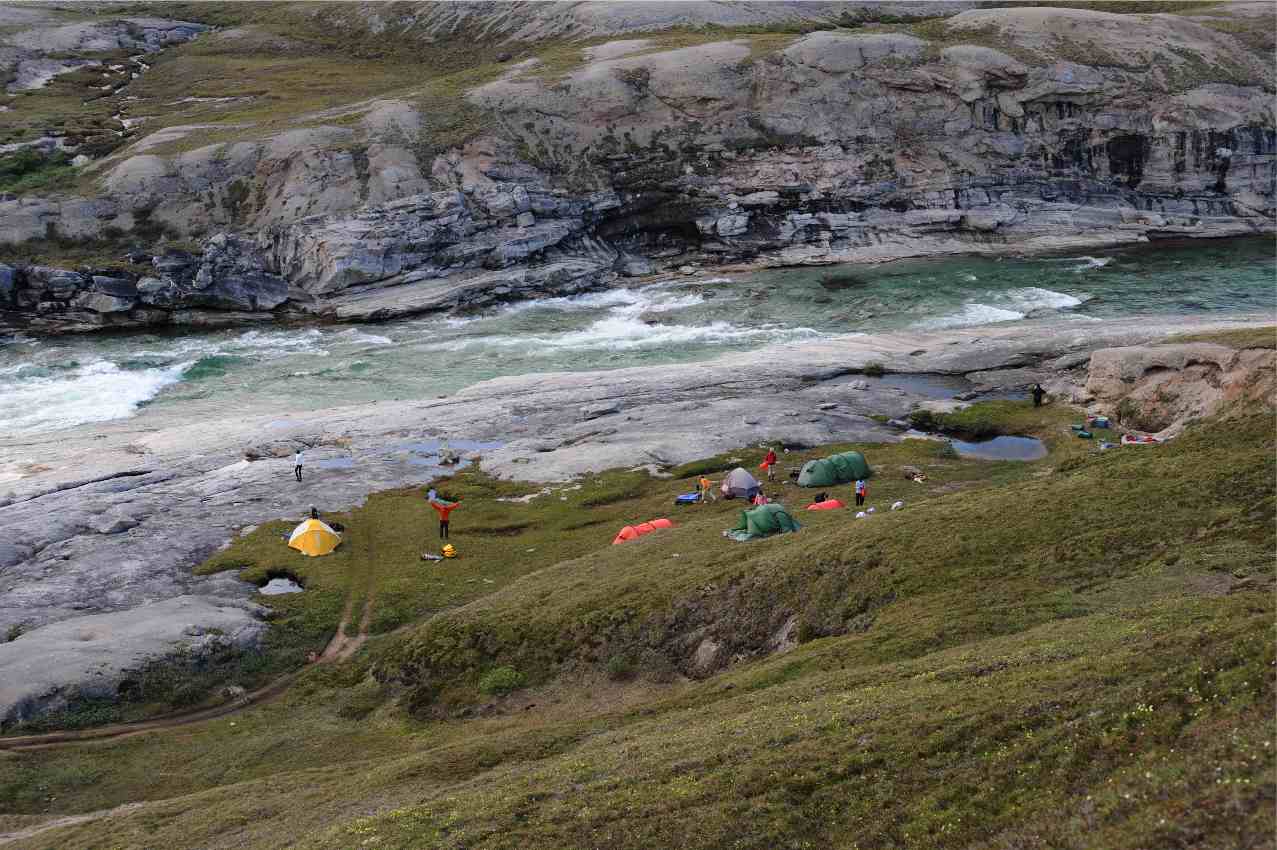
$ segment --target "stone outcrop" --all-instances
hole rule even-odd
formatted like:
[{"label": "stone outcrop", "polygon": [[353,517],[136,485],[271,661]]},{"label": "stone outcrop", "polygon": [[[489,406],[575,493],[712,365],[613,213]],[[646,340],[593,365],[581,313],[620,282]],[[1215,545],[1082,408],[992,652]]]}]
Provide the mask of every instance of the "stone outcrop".
[{"label": "stone outcrop", "polygon": [[[432,129],[440,120],[409,98],[373,100],[318,114],[294,129],[165,154],[200,126],[161,127],[101,163],[100,196],[0,199],[0,244],[60,235],[79,239],[159,230],[197,240],[225,232],[255,246],[264,276],[255,280],[239,267],[245,288],[191,307],[206,319],[215,312],[360,319],[467,306],[557,290],[536,283],[571,277],[571,287],[597,286],[614,273],[632,275],[706,264],[772,265],[876,261],[908,256],[1067,249],[1173,237],[1211,237],[1273,231],[1277,211],[1277,125],[1273,66],[1243,35],[1274,25],[1270,6],[1241,3],[1188,15],[1128,15],[1069,9],[944,7],[953,16],[910,33],[854,26],[857,4],[683,4],[677,12],[646,6],[623,22],[603,4],[523,6],[496,21],[484,6],[420,9],[423,32],[478,24],[516,40],[529,57],[447,106],[481,127],[463,144],[437,148]],[[536,60],[537,39],[564,32],[625,32],[635,21],[724,15],[793,17],[846,25],[760,46],[744,37],[666,50],[657,36],[583,48],[579,67],[555,77]],[[81,329],[176,318],[124,309],[129,296],[105,294],[65,302],[65,325]],[[22,320],[56,331],[58,309],[25,305]],[[197,297],[146,281],[156,301]],[[288,282],[289,302],[265,307],[275,296],[275,276]]]},{"label": "stone outcrop", "polygon": [[264,609],[239,599],[218,600],[189,596],[180,596],[133,608],[127,618],[108,614],[86,616],[48,626],[37,633],[0,643],[0,667],[6,674],[0,681],[0,724],[19,722],[67,707],[69,700],[86,698],[113,699],[126,688],[141,666],[174,657],[189,665],[230,648],[246,649],[257,645],[267,627],[260,617]]},{"label": "stone outcrop", "polygon": [[583,238],[604,213],[621,206],[615,193],[603,192],[572,198],[565,191],[530,190],[518,183],[492,183],[470,192],[448,191],[412,196],[349,216],[312,217],[277,228],[268,236],[272,266],[315,296],[330,296],[356,287],[386,286],[445,277],[478,269],[503,269],[555,256],[576,256],[590,253]]},{"label": "stone outcrop", "polygon": [[[125,51],[136,53],[152,53],[169,46],[189,41],[209,28],[204,24],[151,17],[128,17],[105,20],[67,23],[58,20],[56,15],[44,15],[37,9],[17,26],[10,28],[0,39],[0,70],[8,80],[6,87],[9,94],[41,88],[57,75],[88,66],[101,67],[105,62],[92,59],[75,58],[74,54],[92,54]],[[123,86],[129,78],[127,73],[116,77],[113,84]]]},{"label": "stone outcrop", "polygon": [[1092,353],[1085,390],[1092,401],[1115,417],[1122,425],[1162,437],[1175,436],[1190,421],[1210,416],[1226,405],[1236,410],[1255,409],[1256,405],[1277,410],[1277,351],[1267,348],[1240,350],[1219,344],[1203,343],[1107,348]]},{"label": "stone outcrop", "polygon": [[17,267],[0,265],[0,321],[36,330],[70,332],[166,325],[198,325],[271,319],[272,312],[288,301],[289,285],[279,276],[267,272],[260,249],[240,237],[221,234],[207,241],[202,256],[174,250],[150,259],[155,274],[137,277],[35,266]]}]

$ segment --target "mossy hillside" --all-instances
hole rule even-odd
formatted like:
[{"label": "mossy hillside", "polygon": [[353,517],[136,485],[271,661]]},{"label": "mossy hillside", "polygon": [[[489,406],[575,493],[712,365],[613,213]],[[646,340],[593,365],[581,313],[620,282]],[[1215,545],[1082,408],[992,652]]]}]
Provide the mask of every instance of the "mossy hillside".
[{"label": "mossy hillside", "polygon": [[[756,472],[766,449],[756,446],[675,469],[673,480],[652,478],[643,470],[616,470],[585,478],[575,485],[556,486],[526,502],[501,501],[541,493],[539,486],[497,481],[475,468],[439,484],[447,495],[464,501],[453,517],[453,541],[462,554],[454,561],[423,563],[420,552],[439,550],[436,516],[423,499],[424,487],[372,495],[364,507],[328,518],[346,525],[345,542],[332,556],[311,559],[287,547],[283,541],[297,520],[268,522],[200,565],[201,574],[235,569],[243,579],[260,585],[276,576],[295,576],[306,588],[306,593],[259,598],[271,611],[272,627],[262,651],[219,653],[216,658],[150,666],[136,676],[138,685],[124,700],[77,700],[67,709],[9,732],[81,727],[124,721],[222,701],[222,687],[234,684],[251,690],[303,665],[309,653],[322,651],[346,613],[346,633],[355,637],[363,627],[375,635],[466,604],[535,571],[610,550],[612,537],[621,526],[664,515],[693,526],[694,548],[705,546],[732,559],[739,550],[723,549],[720,532],[735,523],[741,502],[675,508],[672,496],[695,489],[696,480],[707,468],[716,482],[723,471],[741,464]],[[911,504],[960,489],[995,486],[1029,474],[1036,465],[959,459],[942,443],[910,440],[894,445],[841,444],[783,453],[778,481],[765,488],[815,527],[847,521],[845,515],[801,512],[814,493],[785,482],[806,460],[843,450],[864,450],[877,471],[870,488],[871,502],[883,510],[899,498]],[[1071,437],[1072,412],[1058,407],[1034,409],[1024,403],[984,405],[1020,432],[1039,435],[1053,447],[1051,463],[1063,463],[1094,446]],[[614,648],[600,647],[590,664],[640,672],[646,662],[667,679],[678,665],[655,647],[638,647],[621,640]],[[445,710],[459,709],[482,698],[481,680],[490,665],[486,662],[454,672],[439,705]],[[570,653],[557,650],[538,661],[539,677]],[[863,623],[879,602],[867,597],[850,619]],[[904,467],[922,468],[930,478],[924,485],[906,479]],[[803,622],[804,636],[836,627]],[[391,690],[365,693],[365,700],[387,698]],[[830,490],[851,503],[850,486]],[[747,635],[750,652],[761,638],[756,629]],[[536,644],[548,653],[554,641]]]},{"label": "mossy hillside", "polygon": [[[797,616],[799,635],[816,636],[859,630],[875,620],[890,627],[873,629],[874,662],[907,657],[960,642],[1021,630],[1056,617],[1082,615],[1101,602],[1082,593],[1160,562],[1179,538],[1162,527],[1169,521],[1184,535],[1225,536],[1234,524],[1253,521],[1253,513],[1204,515],[1193,505],[1190,483],[1175,485],[1184,462],[1175,456],[1186,450],[1215,463],[1210,438],[1197,431],[1150,461],[1131,452],[1075,457],[1054,475],[1025,482],[1013,490],[966,492],[855,523],[844,513],[799,513],[810,534],[782,536],[737,547],[718,537],[723,523],[690,522],[677,529],[551,567],[484,600],[430,621],[405,641],[384,649],[376,663],[381,677],[408,685],[417,705],[457,698],[457,688],[489,666],[508,665],[541,679],[564,665],[601,664],[620,653],[687,670],[696,644],[687,634],[728,621],[733,626],[708,632],[732,654],[762,651],[788,617]],[[1264,464],[1226,462],[1233,477],[1219,484],[1233,495],[1270,493]],[[1156,515],[1122,515],[1122,506],[1146,502],[1149,489],[1178,487],[1181,502]],[[1097,494],[1081,471],[1098,467],[1120,476]],[[1260,418],[1245,438],[1263,444],[1267,432]],[[890,487],[876,491],[880,508],[894,495]],[[1246,560],[1244,570],[1259,570],[1267,556]],[[1142,469],[1138,477],[1120,474],[1133,464]]]},{"label": "mossy hillside", "polygon": [[[263,652],[225,653],[200,665],[157,665],[139,674],[139,687],[124,700],[87,700],[16,731],[73,728],[126,720],[221,701],[221,687],[232,684],[251,689],[304,665],[306,654],[321,650],[348,610],[346,631],[354,636],[363,625],[363,607],[371,600],[368,628],[374,634],[462,605],[505,586],[519,576],[591,552],[608,549],[619,527],[666,514],[682,525],[691,520],[714,546],[722,544],[718,532],[734,523],[742,503],[728,502],[678,509],[672,505],[673,494],[693,490],[702,465],[722,470],[742,465],[756,470],[766,450],[758,445],[674,470],[675,479],[654,479],[644,471],[618,470],[584,478],[577,484],[547,488],[494,480],[475,469],[438,483],[447,496],[464,500],[454,517],[453,539],[462,553],[458,560],[427,564],[419,558],[422,549],[438,549],[435,513],[425,504],[420,488],[373,495],[365,506],[349,513],[325,516],[346,526],[346,541],[333,555],[312,560],[286,547],[284,539],[296,520],[270,522],[239,538],[200,567],[201,574],[236,569],[242,579],[260,584],[275,576],[293,576],[307,588],[304,594],[263,597],[258,600],[271,609],[272,628]],[[894,445],[835,445],[782,454],[780,479],[767,490],[799,509],[815,493],[782,483],[808,459],[855,447],[866,451],[878,470],[870,491],[874,501],[884,506],[899,498],[913,503],[962,488],[994,486],[1030,473],[1024,464],[960,460],[933,441],[907,441]],[[642,659],[618,651],[606,659],[609,676],[671,676],[670,664],[653,655]],[[453,684],[447,703],[461,708],[482,697],[483,668]],[[369,687],[342,703],[347,714],[371,711],[394,695],[392,688]],[[1033,411],[1042,434],[1066,428],[1044,411]],[[922,468],[931,477],[924,486],[905,479],[904,466]],[[835,522],[833,515],[811,514],[814,524]],[[528,502],[500,501],[535,494]]]},{"label": "mossy hillside", "polygon": [[1250,847],[1269,833],[1271,736],[1266,719],[1272,649],[1264,637],[1271,611],[1253,597],[1249,601],[1184,599],[1038,628],[1014,638],[988,640],[914,661],[867,669],[819,644],[716,681],[699,699],[677,700],[541,762],[515,762],[444,794],[421,788],[422,800],[336,827],[304,846],[341,847],[343,842],[376,840],[376,846],[403,848],[435,843],[445,846],[773,847],[778,846],[957,847],[1005,845],[1143,847],[1152,835],[1160,847]]},{"label": "mossy hillside", "polygon": [[[1165,447],[1077,456],[1063,471],[1050,458],[989,486],[942,493],[898,514],[820,526],[813,520],[772,554],[769,569],[787,577],[817,566],[827,575],[855,562],[860,579],[897,592],[865,630],[813,639],[786,653],[740,664],[703,682],[652,687],[648,699],[605,708],[578,701],[566,716],[552,704],[573,689],[573,678],[515,693],[507,711],[485,719],[414,724],[389,702],[357,721],[343,719],[337,702],[366,685],[367,659],[309,671],[283,701],[232,718],[163,735],[8,757],[0,765],[25,771],[6,788],[41,788],[57,801],[27,800],[60,811],[83,811],[133,799],[183,795],[123,816],[46,834],[16,847],[90,847],[107,828],[118,846],[275,846],[300,840],[307,847],[740,846],[972,847],[996,845],[1221,848],[1262,845],[1272,825],[1272,438],[1270,417],[1202,423]],[[580,592],[566,577],[543,572],[455,612],[480,622],[500,598],[537,578],[555,597]],[[642,540],[630,549],[632,581],[667,581],[675,571],[653,573]],[[705,553],[692,549],[678,559],[694,570]],[[869,548],[889,557],[872,567],[859,559]],[[932,556],[940,537],[952,548],[940,564]],[[399,631],[376,640],[383,648],[404,639]],[[156,787],[154,769],[172,776],[171,786]],[[818,599],[822,577],[801,578]],[[595,584],[601,575],[577,573],[572,582]]]},{"label": "mossy hillside", "polygon": [[[345,597],[352,599],[353,629],[358,627],[362,602],[375,597],[369,630],[376,635],[433,614],[462,606],[527,574],[600,551],[609,552],[613,536],[624,525],[666,515],[681,524],[693,519],[711,539],[735,520],[741,501],[676,509],[672,497],[694,489],[697,474],[682,472],[674,479],[653,478],[645,471],[617,470],[586,477],[575,484],[540,486],[496,480],[475,468],[436,483],[443,494],[462,502],[452,517],[452,540],[461,557],[443,562],[422,562],[422,551],[438,552],[437,516],[424,500],[424,487],[376,494],[362,508],[332,517],[346,526],[343,543],[332,556],[310,559],[286,547],[284,539],[295,521],[270,522],[237,540],[197,569],[203,574],[236,569],[242,579],[263,585],[272,576],[293,575],[307,588],[306,593],[262,598],[273,611],[270,653],[284,655],[284,663],[297,664],[307,651],[318,650],[338,624]],[[908,440],[898,445],[858,446],[883,466],[873,488],[876,500],[917,499],[958,486],[982,486],[1024,473],[1020,465],[963,461],[948,457],[940,444]],[[743,464],[756,470],[766,449],[757,447],[724,454],[716,463],[724,469]],[[767,490],[799,508],[815,493],[778,481]],[[805,460],[843,447],[833,446],[784,454],[782,469],[799,468]],[[923,486],[906,480],[899,466],[907,464],[927,469],[932,478]]]}]

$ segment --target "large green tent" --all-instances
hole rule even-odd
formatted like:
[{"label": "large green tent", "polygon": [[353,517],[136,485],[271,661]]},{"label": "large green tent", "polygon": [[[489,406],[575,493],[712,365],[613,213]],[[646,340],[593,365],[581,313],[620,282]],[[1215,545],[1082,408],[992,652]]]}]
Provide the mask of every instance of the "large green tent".
[{"label": "large green tent", "polygon": [[790,516],[782,504],[766,504],[741,512],[739,523],[725,534],[739,541],[799,530],[801,526]]},{"label": "large green tent", "polygon": [[807,462],[802,468],[798,480],[798,485],[806,487],[826,487],[871,477],[872,471],[861,452],[850,451]]}]

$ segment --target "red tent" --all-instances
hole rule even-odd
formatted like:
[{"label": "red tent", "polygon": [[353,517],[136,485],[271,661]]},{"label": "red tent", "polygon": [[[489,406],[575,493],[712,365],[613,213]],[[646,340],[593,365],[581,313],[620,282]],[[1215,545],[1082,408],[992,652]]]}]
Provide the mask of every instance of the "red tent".
[{"label": "red tent", "polygon": [[613,540],[613,546],[629,540],[635,539],[658,529],[665,529],[672,528],[673,524],[668,518],[660,518],[631,526],[624,526]]},{"label": "red tent", "polygon": [[836,499],[829,499],[824,501],[810,504],[806,506],[806,510],[828,510],[839,509],[845,507],[844,503]]}]

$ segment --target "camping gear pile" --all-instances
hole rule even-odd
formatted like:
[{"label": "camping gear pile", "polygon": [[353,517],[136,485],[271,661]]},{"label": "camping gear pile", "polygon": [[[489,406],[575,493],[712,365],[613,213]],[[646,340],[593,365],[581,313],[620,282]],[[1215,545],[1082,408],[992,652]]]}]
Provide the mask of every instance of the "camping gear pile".
[{"label": "camping gear pile", "polygon": [[1151,445],[1158,444],[1163,441],[1159,438],[1147,435],[1122,435],[1121,442],[1122,445]]},{"label": "camping gear pile", "polygon": [[627,525],[621,529],[612,542],[616,545],[635,539],[659,529],[673,528],[673,522],[666,518],[660,518],[635,525]]},{"label": "camping gear pile", "polygon": [[678,505],[694,504],[700,501],[700,495],[697,491],[691,493],[681,494],[675,497],[675,504]]},{"label": "camping gear pile", "polygon": [[872,471],[861,452],[850,451],[807,462],[801,469],[798,480],[798,485],[806,487],[822,487],[842,484],[871,477]]},{"label": "camping gear pile", "polygon": [[450,544],[445,544],[442,549],[442,557],[450,559],[456,557],[457,553],[456,549]]},{"label": "camping gear pile", "polygon": [[725,498],[742,498],[752,500],[761,490],[761,485],[758,480],[742,467],[738,467],[726,475],[721,486],[721,491]]},{"label": "camping gear pile", "polygon": [[331,553],[341,542],[341,536],[321,520],[312,518],[304,521],[295,528],[288,539],[288,546],[297,550],[303,554],[312,557],[322,556]]},{"label": "camping gear pile", "polygon": [[757,538],[766,537],[776,534],[797,531],[802,527],[790,515],[782,504],[772,503],[755,507],[749,510],[741,512],[739,521],[735,527],[723,532],[723,536],[741,542]]}]

